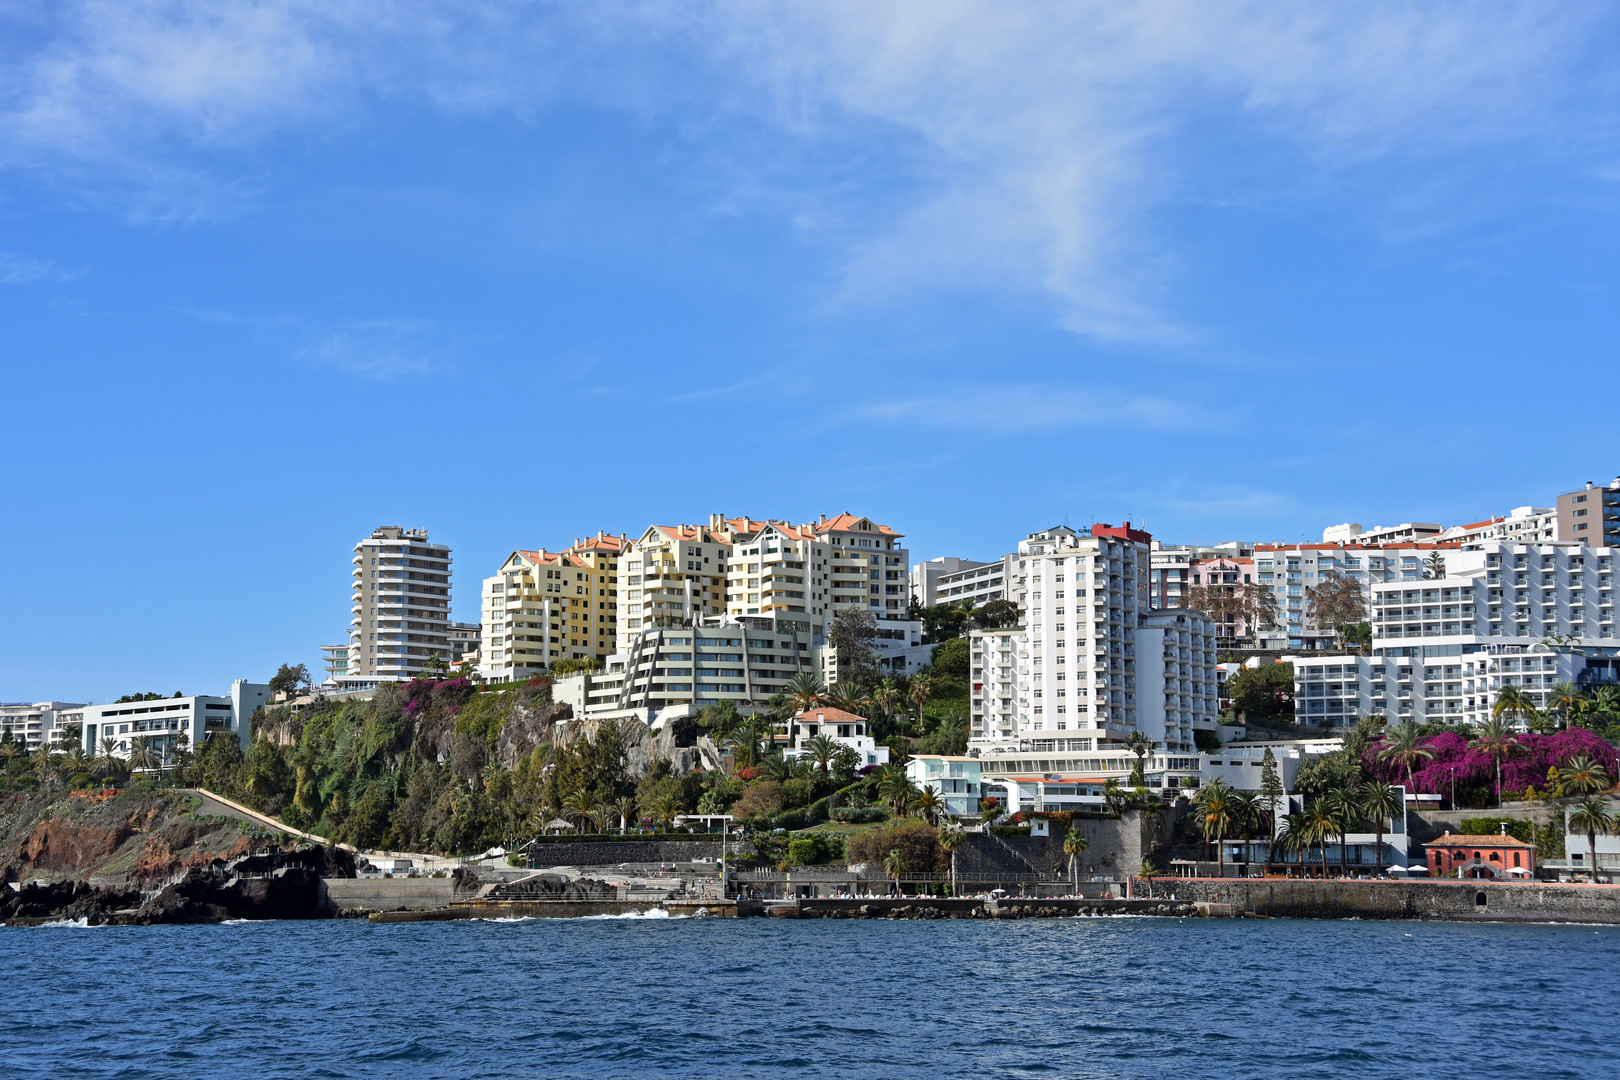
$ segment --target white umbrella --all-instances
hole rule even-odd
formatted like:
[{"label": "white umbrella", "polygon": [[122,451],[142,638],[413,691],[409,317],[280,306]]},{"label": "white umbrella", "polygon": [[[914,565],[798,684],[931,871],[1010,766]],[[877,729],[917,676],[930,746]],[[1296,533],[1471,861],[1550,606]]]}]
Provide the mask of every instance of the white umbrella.
[{"label": "white umbrella", "polygon": [[1390,864],[1385,868],[1388,873],[1395,874],[1404,874],[1408,872],[1408,867],[1398,864]]},{"label": "white umbrella", "polygon": [[1408,873],[1419,874],[1428,874],[1429,870],[1427,866],[1420,864],[1412,864],[1408,869]]}]

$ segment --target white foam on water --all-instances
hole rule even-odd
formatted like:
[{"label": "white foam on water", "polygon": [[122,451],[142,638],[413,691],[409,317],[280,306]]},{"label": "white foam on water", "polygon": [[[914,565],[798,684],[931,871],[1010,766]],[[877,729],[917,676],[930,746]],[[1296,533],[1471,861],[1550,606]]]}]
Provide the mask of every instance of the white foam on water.
[{"label": "white foam on water", "polygon": [[85,916],[80,918],[71,920],[66,919],[53,921],[40,924],[40,928],[89,928],[90,924]]}]

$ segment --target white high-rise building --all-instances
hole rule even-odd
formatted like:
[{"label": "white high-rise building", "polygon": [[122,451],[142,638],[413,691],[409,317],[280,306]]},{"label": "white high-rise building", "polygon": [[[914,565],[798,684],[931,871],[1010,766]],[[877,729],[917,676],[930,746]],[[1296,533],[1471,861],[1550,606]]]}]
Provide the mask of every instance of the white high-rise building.
[{"label": "white high-rise building", "polygon": [[43,741],[54,744],[61,738],[57,731],[81,722],[84,705],[57,701],[0,703],[0,737],[22,745],[30,752],[36,751]]},{"label": "white high-rise building", "polygon": [[451,554],[449,546],[430,543],[426,529],[408,530],[395,525],[378,528],[354,547],[350,647],[344,684],[406,681],[419,675],[434,655],[448,664],[455,663],[448,624],[451,598]]},{"label": "white high-rise building", "polygon": [[1488,717],[1502,688],[1516,685],[1539,709],[1549,705],[1551,688],[1560,681],[1603,686],[1620,680],[1620,647],[1614,615],[1614,550],[1555,543],[1517,544],[1494,541],[1441,551],[1446,573],[1438,578],[1413,577],[1370,585],[1373,643],[1370,657],[1294,655],[1297,719],[1320,726],[1351,725],[1361,716],[1378,714],[1392,719],[1440,717],[1474,724]]},{"label": "white high-rise building", "polygon": [[1214,729],[1218,721],[1214,624],[1202,613],[1178,610],[1152,611],[1146,605],[1151,536],[1125,526],[1094,525],[1087,537],[1063,526],[1031,534],[1018,546],[1025,598],[1024,624],[1016,628],[977,630],[970,635],[972,714],[970,751],[980,758],[985,776],[1020,783],[1049,783],[1085,802],[1101,795],[1079,790],[1130,771],[1135,761],[1122,747],[1132,732],[1143,732],[1156,746],[1145,770],[1151,787],[1173,784],[1198,771],[1193,732]]}]

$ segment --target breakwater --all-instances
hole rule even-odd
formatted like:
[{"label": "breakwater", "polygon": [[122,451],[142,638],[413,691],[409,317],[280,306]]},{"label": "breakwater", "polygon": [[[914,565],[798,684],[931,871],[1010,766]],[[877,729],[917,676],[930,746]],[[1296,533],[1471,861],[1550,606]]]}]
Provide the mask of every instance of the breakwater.
[{"label": "breakwater", "polygon": [[1480,881],[1385,882],[1296,879],[1185,879],[1158,883],[1157,889],[1173,891],[1178,900],[1225,904],[1235,910],[1260,916],[1317,919],[1359,918],[1364,919],[1620,924],[1620,886],[1497,883]]}]

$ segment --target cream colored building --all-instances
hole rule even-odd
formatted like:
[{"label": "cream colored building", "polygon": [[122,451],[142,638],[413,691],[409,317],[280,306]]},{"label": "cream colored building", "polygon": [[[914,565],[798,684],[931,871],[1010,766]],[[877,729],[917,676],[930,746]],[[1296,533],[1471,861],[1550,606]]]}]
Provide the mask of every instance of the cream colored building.
[{"label": "cream colored building", "polygon": [[449,664],[454,662],[449,625],[451,594],[451,548],[430,542],[426,530],[409,530],[396,526],[382,526],[354,547],[350,647],[345,682],[403,681],[418,676],[434,655]]},{"label": "cream colored building", "polygon": [[523,679],[548,670],[560,659],[595,659],[604,663],[614,651],[617,632],[620,557],[629,544],[626,538],[599,531],[594,537],[581,538],[562,552],[513,550],[496,574],[484,580],[482,591],[482,641],[480,649],[480,672],[489,680]]}]

